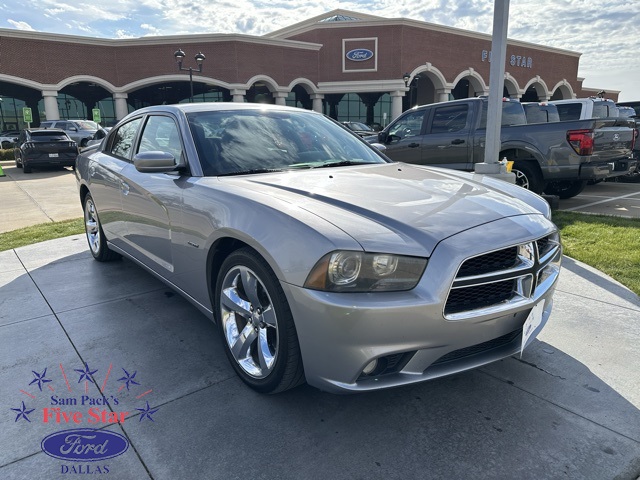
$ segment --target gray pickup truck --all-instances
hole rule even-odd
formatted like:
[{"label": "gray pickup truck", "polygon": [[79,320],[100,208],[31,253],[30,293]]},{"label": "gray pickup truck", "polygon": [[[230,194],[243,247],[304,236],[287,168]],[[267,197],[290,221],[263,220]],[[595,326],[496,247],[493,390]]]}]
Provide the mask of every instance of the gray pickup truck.
[{"label": "gray pickup truck", "polygon": [[[521,102],[504,100],[502,104],[502,120],[500,157],[514,161],[513,170],[518,184],[539,194],[543,192],[569,198],[579,194],[589,180],[599,180],[628,173],[636,168],[636,160],[630,158],[634,140],[633,121],[624,119],[592,119],[532,124],[527,124]],[[386,146],[385,154],[395,161],[472,171],[475,163],[484,162],[487,98],[470,98],[420,106],[405,112],[378,134],[366,139]]]}]

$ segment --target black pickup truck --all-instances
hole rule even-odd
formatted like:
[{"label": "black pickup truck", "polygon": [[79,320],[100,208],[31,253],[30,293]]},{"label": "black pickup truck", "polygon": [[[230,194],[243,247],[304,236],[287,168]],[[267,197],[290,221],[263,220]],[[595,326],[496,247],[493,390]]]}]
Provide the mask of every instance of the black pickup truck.
[{"label": "black pickup truck", "polygon": [[[598,180],[626,174],[636,168],[636,160],[630,159],[634,141],[633,121],[619,118],[592,119],[533,124],[527,124],[524,110],[520,102],[504,100],[502,104],[502,121],[500,159],[506,158],[514,162],[512,171],[516,174],[516,183],[537,193],[543,192],[569,198],[580,193],[589,180]],[[471,98],[420,106],[405,112],[379,133],[365,139],[385,145],[385,154],[395,161],[473,171],[475,163],[484,162],[487,108],[487,98]]]}]

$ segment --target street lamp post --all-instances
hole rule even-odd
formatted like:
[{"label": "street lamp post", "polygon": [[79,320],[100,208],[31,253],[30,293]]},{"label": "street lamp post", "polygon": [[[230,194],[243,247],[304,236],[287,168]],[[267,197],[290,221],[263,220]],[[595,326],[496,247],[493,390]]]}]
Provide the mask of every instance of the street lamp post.
[{"label": "street lamp post", "polygon": [[[194,69],[191,67],[184,68],[182,65],[183,60],[186,55],[180,48],[173,54],[178,64],[178,71],[189,71],[190,93],[190,103],[193,103],[193,73]],[[198,66],[196,72],[201,73],[203,70],[203,63],[205,59],[205,55],[200,52],[194,56],[196,62]]]}]

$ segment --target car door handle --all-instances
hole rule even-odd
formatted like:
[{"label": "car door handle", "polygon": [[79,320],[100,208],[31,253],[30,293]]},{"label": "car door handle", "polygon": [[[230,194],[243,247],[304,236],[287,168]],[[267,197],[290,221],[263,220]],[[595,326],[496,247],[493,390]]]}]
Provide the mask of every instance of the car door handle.
[{"label": "car door handle", "polygon": [[129,193],[129,186],[126,182],[122,181],[121,182],[121,189],[125,196],[126,195]]},{"label": "car door handle", "polygon": [[420,144],[418,143],[413,142],[408,145],[409,148],[415,148],[420,146]]},{"label": "car door handle", "polygon": [[463,139],[456,139],[452,141],[451,140],[451,144],[456,145],[464,144],[465,142],[465,140]]}]

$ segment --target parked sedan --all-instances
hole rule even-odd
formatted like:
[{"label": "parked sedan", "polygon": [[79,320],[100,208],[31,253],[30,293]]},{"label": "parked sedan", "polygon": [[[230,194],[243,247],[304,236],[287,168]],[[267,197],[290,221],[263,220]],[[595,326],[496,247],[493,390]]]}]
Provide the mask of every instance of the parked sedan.
[{"label": "parked sedan", "polygon": [[76,158],[78,154],[77,143],[70,139],[64,131],[52,129],[25,129],[20,134],[14,153],[16,166],[23,169],[24,173],[31,173],[33,167],[54,166],[75,166]]},{"label": "parked sedan", "polygon": [[392,162],[383,154],[319,113],[274,105],[205,103],[150,107],[135,111],[120,122],[97,149],[80,154],[76,173],[90,251],[98,262],[125,255],[175,289],[216,323],[228,359],[242,381],[259,392],[276,393],[304,382],[331,392],[366,391],[422,381],[470,369],[518,353],[533,341],[548,319],[560,267],[561,245],[546,202],[534,193],[499,180],[466,173]]}]

